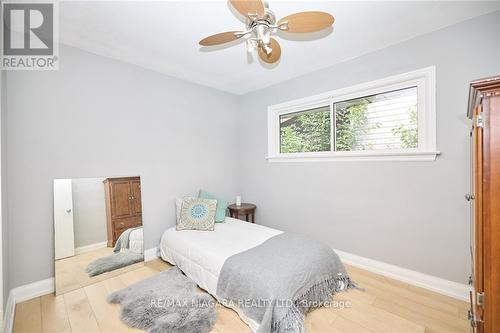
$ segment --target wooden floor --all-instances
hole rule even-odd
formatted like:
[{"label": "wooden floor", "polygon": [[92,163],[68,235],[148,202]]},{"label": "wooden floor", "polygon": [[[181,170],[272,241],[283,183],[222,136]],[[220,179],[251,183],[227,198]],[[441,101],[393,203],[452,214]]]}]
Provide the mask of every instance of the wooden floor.
[{"label": "wooden floor", "polygon": [[[336,295],[334,300],[343,300],[350,308],[322,308],[309,313],[306,318],[306,328],[308,332],[357,333],[379,332],[383,333],[440,332],[470,332],[469,325],[466,320],[467,304],[463,302],[416,287],[352,267],[347,267],[350,275],[365,291],[354,290]],[[14,333],[35,332],[59,333],[64,332],[83,333],[106,332],[143,332],[126,326],[119,319],[119,305],[107,303],[105,299],[109,293],[120,289],[154,274],[171,266],[158,259],[150,262],[137,269],[58,296],[48,295],[17,304],[14,325]],[[249,328],[242,322],[234,311],[218,305],[217,310],[217,320],[212,333],[231,333],[248,332]]]},{"label": "wooden floor", "polygon": [[91,277],[89,277],[85,270],[89,263],[97,259],[114,254],[113,253],[113,248],[109,247],[98,249],[55,261],[55,286],[56,294],[61,294],[78,289],[126,272],[143,266],[143,263],[137,263],[115,270]]}]

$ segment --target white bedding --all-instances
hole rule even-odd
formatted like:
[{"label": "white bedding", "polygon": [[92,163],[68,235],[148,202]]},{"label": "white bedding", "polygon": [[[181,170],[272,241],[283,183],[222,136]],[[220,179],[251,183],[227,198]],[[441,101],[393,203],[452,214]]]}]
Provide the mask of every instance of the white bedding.
[{"label": "white bedding", "polygon": [[[183,272],[200,286],[214,296],[216,292],[218,276],[226,259],[233,255],[254,247],[274,236],[282,233],[282,231],[227,217],[224,223],[215,223],[215,231],[200,231],[188,230],[176,231],[174,227],[165,231],[161,239],[160,252],[162,259],[178,266]],[[257,327],[256,323],[243,316],[236,308],[243,320],[255,331]]]},{"label": "white bedding", "polygon": [[131,231],[129,237],[129,251],[136,253],[142,254],[143,252],[143,229],[142,227]]}]

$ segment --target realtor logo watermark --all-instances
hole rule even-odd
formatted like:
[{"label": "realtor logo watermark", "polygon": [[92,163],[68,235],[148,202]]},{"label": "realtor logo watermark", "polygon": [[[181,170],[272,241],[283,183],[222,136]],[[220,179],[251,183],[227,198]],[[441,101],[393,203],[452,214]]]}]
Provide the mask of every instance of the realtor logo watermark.
[{"label": "realtor logo watermark", "polygon": [[58,50],[58,6],[57,2],[45,1],[41,2],[9,1],[2,1],[2,51],[1,68],[7,70],[57,70],[59,61]]}]

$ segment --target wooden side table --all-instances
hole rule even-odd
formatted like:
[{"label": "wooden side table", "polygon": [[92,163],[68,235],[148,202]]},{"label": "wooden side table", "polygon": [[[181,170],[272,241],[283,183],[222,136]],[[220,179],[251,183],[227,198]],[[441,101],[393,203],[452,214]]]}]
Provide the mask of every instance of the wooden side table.
[{"label": "wooden side table", "polygon": [[245,215],[247,223],[248,222],[250,222],[249,217],[251,217],[251,222],[255,224],[255,215],[256,205],[249,203],[243,203],[239,206],[235,205],[237,204],[232,204],[228,206],[229,211],[230,213],[230,217],[237,218],[242,215]]}]

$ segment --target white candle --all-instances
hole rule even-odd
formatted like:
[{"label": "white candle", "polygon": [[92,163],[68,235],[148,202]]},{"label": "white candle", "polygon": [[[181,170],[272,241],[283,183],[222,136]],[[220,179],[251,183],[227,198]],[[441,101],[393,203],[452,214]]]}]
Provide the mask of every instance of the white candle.
[{"label": "white candle", "polygon": [[241,206],[241,196],[236,196],[236,204],[237,206]]}]

